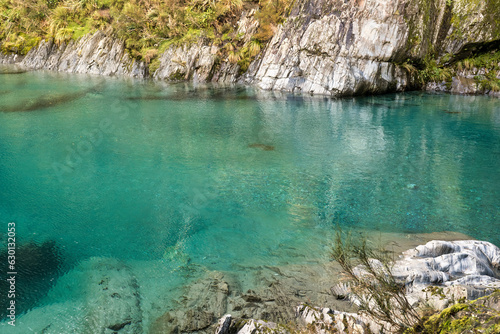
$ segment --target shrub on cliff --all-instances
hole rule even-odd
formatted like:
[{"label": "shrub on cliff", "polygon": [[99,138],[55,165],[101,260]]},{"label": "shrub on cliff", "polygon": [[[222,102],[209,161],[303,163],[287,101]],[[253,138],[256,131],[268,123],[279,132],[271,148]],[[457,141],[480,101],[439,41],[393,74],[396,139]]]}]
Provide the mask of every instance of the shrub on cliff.
[{"label": "shrub on cliff", "polygon": [[[11,52],[25,54],[42,39],[54,39],[58,44],[79,38],[98,29],[109,31],[125,41],[125,45],[131,56],[149,63],[163,50],[173,43],[189,43],[204,37],[216,44],[235,43],[237,46],[232,59],[247,66],[250,58],[254,56],[258,47],[272,36],[278,24],[284,21],[284,17],[292,1],[288,0],[257,0],[251,1],[233,0],[76,0],[0,0],[0,37],[1,51],[5,53]],[[243,10],[250,8],[257,8],[256,18],[260,21],[259,29],[252,45],[244,45],[239,42],[240,36],[236,35],[235,26]]]}]

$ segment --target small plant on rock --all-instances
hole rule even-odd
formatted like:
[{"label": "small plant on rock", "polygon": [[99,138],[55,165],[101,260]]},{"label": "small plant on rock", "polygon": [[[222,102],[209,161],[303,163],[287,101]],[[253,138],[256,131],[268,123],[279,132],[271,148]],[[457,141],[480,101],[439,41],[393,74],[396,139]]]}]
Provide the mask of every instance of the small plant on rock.
[{"label": "small plant on rock", "polygon": [[421,317],[410,303],[406,297],[406,289],[404,283],[397,280],[392,274],[392,264],[390,253],[383,249],[374,249],[368,246],[366,238],[356,242],[352,240],[351,235],[338,230],[335,237],[335,241],[332,251],[332,256],[341,266],[347,276],[350,289],[350,298],[359,306],[359,312],[365,314],[383,327],[389,327],[398,332],[402,332],[421,323]]}]

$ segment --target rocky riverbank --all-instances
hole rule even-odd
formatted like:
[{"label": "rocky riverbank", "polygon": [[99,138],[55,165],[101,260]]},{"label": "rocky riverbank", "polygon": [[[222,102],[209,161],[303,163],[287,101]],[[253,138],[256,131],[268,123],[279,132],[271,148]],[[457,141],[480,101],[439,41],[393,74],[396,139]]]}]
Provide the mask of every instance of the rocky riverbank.
[{"label": "rocky riverbank", "polygon": [[23,68],[35,70],[42,69],[72,73],[82,73],[112,76],[126,76],[139,78],[143,78],[147,76],[147,69],[144,63],[131,59],[125,50],[124,43],[101,31],[95,33],[84,37],[76,41],[71,41],[69,44],[63,43],[59,45],[52,40],[46,41],[42,41],[37,48],[31,49],[25,56],[9,55],[3,55],[0,59],[0,63],[17,64]]},{"label": "rocky riverbank", "polygon": [[[53,333],[177,333],[214,333],[219,324],[227,323],[231,332],[250,333],[252,328],[266,326],[275,332],[292,333],[304,326],[328,326],[342,330],[346,326],[359,329],[377,326],[371,319],[354,314],[356,306],[350,301],[339,297],[336,287],[342,279],[340,266],[335,262],[324,260],[318,254],[318,260],[300,264],[248,267],[232,272],[210,271],[199,265],[175,259],[152,261],[126,262],[111,258],[91,258],[82,262],[59,278],[45,299],[48,303],[32,309],[18,318],[14,333],[24,333],[28,327],[36,332]],[[408,250],[397,267],[402,280],[410,281],[413,288],[410,297],[417,304],[423,299],[434,302],[436,310],[444,308],[455,300],[477,298],[500,285],[498,273],[500,250],[489,243],[474,241],[462,241],[451,243],[445,241],[426,243],[435,239],[455,240],[469,238],[464,235],[448,232],[411,235],[381,234],[374,242],[381,243],[398,253]],[[426,289],[437,284],[438,289]]]},{"label": "rocky riverbank", "polygon": [[[469,330],[480,329],[490,333],[499,331],[498,321],[500,317],[500,249],[491,243],[482,241],[468,240],[447,242],[434,240],[403,253],[402,258],[394,263],[391,274],[406,285],[406,297],[413,308],[423,316],[431,310],[435,315],[425,318],[420,328],[415,328],[415,332],[434,333],[449,330],[454,333]],[[399,333],[392,323],[372,317],[372,313],[355,313],[336,310],[330,307],[324,308],[311,306],[307,302],[297,306],[295,310],[298,324],[312,333]],[[219,320],[216,334],[236,333],[240,334],[261,333],[295,333],[296,329],[285,324],[252,319],[236,318],[228,314]],[[347,296],[354,304],[358,303],[356,297],[350,296],[349,285],[331,289],[333,294],[343,298]],[[359,276],[368,275],[361,266],[356,268]],[[371,308],[377,309],[377,305],[374,301]],[[474,300],[471,304],[468,300]]]},{"label": "rocky riverbank", "polygon": [[[160,54],[153,67],[131,58],[125,50],[125,43],[101,31],[71,42],[58,44],[52,41],[43,41],[24,57],[10,54],[0,56],[0,62],[19,64],[30,69],[46,69],[76,73],[89,73],[107,75],[121,75],[144,78],[150,76],[158,80],[226,83],[238,82],[255,85],[262,89],[339,96],[380,93],[419,89],[465,94],[481,94],[499,91],[500,74],[496,57],[469,70],[458,70],[456,63],[499,51],[500,31],[497,21],[499,6],[493,6],[494,1],[472,2],[462,0],[427,2],[384,0],[353,0],[349,1],[327,0],[297,0],[284,24],[278,28],[270,42],[254,57],[244,48],[237,53],[232,42],[217,42],[204,38],[180,45],[173,44]],[[249,46],[259,27],[255,8],[243,12],[235,28],[239,42]]]}]

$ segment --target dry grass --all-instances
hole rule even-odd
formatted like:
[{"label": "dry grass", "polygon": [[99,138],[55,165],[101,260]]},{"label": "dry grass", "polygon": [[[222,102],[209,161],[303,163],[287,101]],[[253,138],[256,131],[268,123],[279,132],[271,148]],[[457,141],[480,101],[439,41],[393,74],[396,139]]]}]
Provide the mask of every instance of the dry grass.
[{"label": "dry grass", "polygon": [[[12,52],[25,54],[42,39],[54,39],[58,44],[79,38],[98,29],[112,32],[125,41],[125,45],[131,56],[151,63],[161,51],[173,43],[177,44],[190,43],[202,38],[207,39],[220,46],[226,45],[221,56],[226,57],[232,62],[244,67],[260,52],[263,43],[270,39],[276,30],[278,25],[283,22],[293,0],[256,0],[252,1],[232,0],[72,0],[0,0],[0,31],[1,51],[5,53]],[[258,8],[256,16],[260,23],[258,31],[251,42],[243,43],[234,30],[243,10],[251,7]]]}]

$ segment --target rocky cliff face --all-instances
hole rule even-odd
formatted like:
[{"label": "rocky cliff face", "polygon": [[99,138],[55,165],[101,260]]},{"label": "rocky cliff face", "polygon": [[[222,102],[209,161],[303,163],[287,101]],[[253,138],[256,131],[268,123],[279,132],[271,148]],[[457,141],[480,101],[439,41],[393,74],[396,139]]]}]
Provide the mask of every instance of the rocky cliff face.
[{"label": "rocky cliff face", "polygon": [[[500,48],[500,4],[498,0],[418,0],[297,0],[284,24],[278,30],[268,45],[246,70],[234,61],[229,60],[223,46],[204,39],[188,44],[171,46],[159,56],[157,69],[150,75],[157,80],[230,83],[237,82],[253,84],[263,89],[340,96],[401,91],[422,87],[422,82],[417,79],[418,70],[426,67],[428,62],[435,59],[445,64]],[[135,77],[148,77],[147,65],[129,58],[122,41],[116,40],[100,31],[76,41],[58,46],[51,42],[44,41],[24,57],[0,56],[0,63],[19,63],[27,68],[110,75],[123,75]],[[470,73],[454,73],[454,78],[444,82],[440,79],[430,79],[438,82],[427,85],[427,89],[447,91],[455,93],[484,93],[475,80],[476,72],[486,71],[479,68]],[[259,22],[254,18],[255,8],[244,13],[238,23],[237,33],[248,42],[256,32]]]},{"label": "rocky cliff face", "polygon": [[334,1],[313,0],[298,2],[284,26],[275,35],[260,61],[260,65],[252,81],[264,89],[268,89],[317,94],[328,94],[337,96],[402,90],[409,85],[407,74],[393,63],[395,57],[405,46],[408,34],[408,29],[403,16],[394,14],[400,9],[399,1],[386,0],[378,1]]},{"label": "rocky cliff face", "polygon": [[274,37],[260,59],[255,71],[246,80],[264,89],[268,89],[339,96],[405,90],[415,86],[412,73],[400,65],[408,61],[418,64],[424,62],[426,58],[447,54],[451,57],[461,57],[476,49],[500,39],[500,35],[493,19],[488,19],[491,15],[490,1],[470,1],[458,0],[452,1],[360,0],[343,1],[335,0],[303,0],[297,2],[290,16]]},{"label": "rocky cliff face", "polygon": [[481,83],[481,78],[483,78],[491,72],[500,82],[500,71],[494,70],[492,71],[485,68],[471,68],[473,69],[457,71],[450,81],[428,82],[425,88],[428,91],[441,92],[464,95],[488,95],[492,97],[500,97],[500,91],[489,89],[488,87],[484,87]]},{"label": "rocky cliff face", "polygon": [[170,81],[181,81],[186,80],[195,82],[208,82],[231,83],[236,81],[238,76],[239,66],[222,59],[218,55],[220,49],[218,46],[207,44],[200,40],[198,43],[190,45],[174,46],[166,50],[160,57],[160,67],[152,76],[156,79]]},{"label": "rocky cliff face", "polygon": [[[160,64],[159,68],[152,74],[155,79],[171,81],[188,80],[195,82],[204,82],[233,83],[237,81],[241,73],[239,64],[229,61],[222,51],[222,47],[214,44],[200,38],[198,42],[190,45],[174,46],[169,47],[159,58]],[[256,31],[258,27],[258,21],[254,18],[255,8],[243,13],[238,23],[237,34],[242,36],[243,42],[248,42]]]},{"label": "rocky cliff face", "polygon": [[[454,307],[458,310],[469,309],[468,318],[495,319],[486,321],[482,320],[471,322],[469,328],[465,327],[465,317],[457,321],[457,325],[461,325],[460,330],[439,331],[432,324],[436,322],[446,322],[440,319],[447,311],[438,316],[432,316],[424,325],[430,329],[423,333],[435,333],[473,332],[475,328],[481,328],[485,332],[497,332],[496,321],[500,317],[499,308],[500,266],[500,249],[489,242],[472,240],[450,241],[432,241],[404,252],[402,258],[393,264],[390,273],[406,286],[406,298],[416,312],[423,313],[430,307],[439,312],[448,307]],[[295,307],[297,321],[306,327],[308,333],[322,334],[331,333],[400,333],[402,329],[395,326],[397,322],[391,323],[371,316],[377,313],[382,315],[384,311],[377,312],[377,303],[371,302],[372,313],[361,312],[357,313],[342,312],[330,308],[312,307],[310,302]],[[250,334],[263,333],[284,334],[296,332],[284,326],[268,321],[249,319],[238,319],[228,313],[219,320],[216,334]],[[359,303],[359,299],[349,294],[349,285],[343,282],[344,291],[338,297],[351,299],[353,303]],[[358,278],[368,277],[374,279],[362,265],[353,269]],[[385,268],[377,259],[371,263],[380,268]],[[481,309],[470,306],[475,304],[487,306]],[[400,309],[395,308],[396,312],[391,314],[397,317]],[[334,287],[330,290],[335,294],[338,290]],[[454,312],[451,320],[457,319]],[[465,300],[476,300],[470,303]]]},{"label": "rocky cliff face", "polygon": [[0,62],[9,63],[17,63],[22,66],[29,69],[45,69],[64,72],[77,73],[84,73],[104,75],[120,75],[134,77],[147,77],[147,68],[144,63],[135,61],[129,57],[125,50],[123,42],[112,37],[98,30],[96,33],[86,36],[75,42],[72,41],[68,44],[57,45],[52,41],[42,41],[38,47],[31,49],[25,57],[21,57],[13,55],[4,56]]}]

